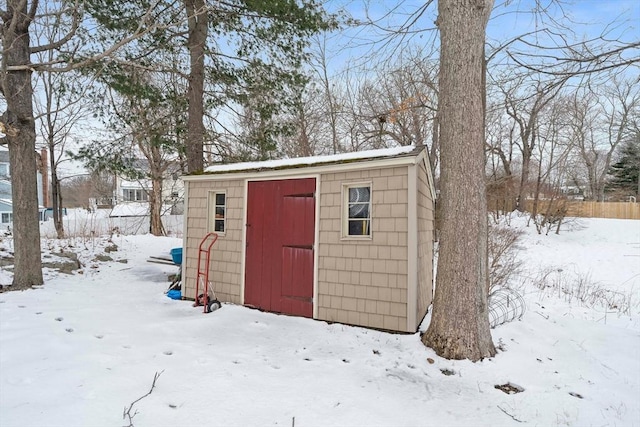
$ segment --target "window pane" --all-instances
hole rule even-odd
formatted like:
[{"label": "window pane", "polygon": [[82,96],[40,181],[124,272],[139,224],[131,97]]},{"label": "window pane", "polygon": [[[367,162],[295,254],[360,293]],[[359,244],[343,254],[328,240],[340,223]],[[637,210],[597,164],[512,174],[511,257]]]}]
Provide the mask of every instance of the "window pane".
[{"label": "window pane", "polygon": [[369,204],[354,204],[349,207],[349,218],[369,218]]},{"label": "window pane", "polygon": [[209,196],[209,211],[211,216],[212,216],[210,220],[212,221],[210,226],[213,232],[224,233],[226,227],[225,223],[226,213],[226,193],[211,192]]},{"label": "window pane", "polygon": [[361,187],[352,187],[348,188],[348,193],[347,210],[346,214],[347,218],[347,235],[352,236],[370,236],[371,206],[370,207],[371,196],[371,190],[369,186],[363,186]]},{"label": "window pane", "polygon": [[368,203],[370,200],[370,187],[354,187],[349,189],[349,203]]},{"label": "window pane", "polygon": [[349,235],[354,236],[364,236],[369,235],[369,220],[349,220]]}]

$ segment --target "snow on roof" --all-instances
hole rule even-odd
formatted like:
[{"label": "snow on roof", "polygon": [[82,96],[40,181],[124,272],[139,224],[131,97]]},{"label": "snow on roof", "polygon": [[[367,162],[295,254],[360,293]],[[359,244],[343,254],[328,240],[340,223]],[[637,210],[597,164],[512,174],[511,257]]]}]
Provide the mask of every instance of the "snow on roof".
[{"label": "snow on roof", "polygon": [[246,162],[211,166],[206,168],[204,172],[215,173],[249,170],[275,169],[304,165],[312,165],[366,159],[373,159],[407,155],[417,149],[415,145],[398,147],[337,154],[331,155],[294,158],[264,161],[258,162]]},{"label": "snow on roof", "polygon": [[149,216],[149,203],[141,203],[135,202],[133,203],[120,203],[114,206],[109,215],[109,217],[132,217]]}]

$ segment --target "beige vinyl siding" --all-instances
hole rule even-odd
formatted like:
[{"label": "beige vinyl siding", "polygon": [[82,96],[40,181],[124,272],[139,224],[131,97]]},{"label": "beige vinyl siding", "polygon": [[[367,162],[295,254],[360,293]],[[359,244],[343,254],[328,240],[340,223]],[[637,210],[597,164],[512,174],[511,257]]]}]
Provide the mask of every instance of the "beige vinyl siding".
[{"label": "beige vinyl siding", "polygon": [[[314,319],[414,333],[432,301],[433,257],[433,227],[434,211],[429,173],[423,161],[426,156],[424,152],[416,157],[367,161],[272,171],[242,171],[233,174],[189,177],[185,180],[187,188],[183,276],[183,295],[191,300],[195,297],[198,245],[209,230],[208,198],[211,192],[224,192],[226,196],[225,234],[220,236],[212,251],[210,279],[220,301],[240,304],[243,300],[244,230],[247,181],[257,179],[295,179],[312,173],[317,180],[314,298]],[[371,186],[370,236],[348,236],[343,228],[345,223],[345,190],[352,184]]]},{"label": "beige vinyl siding", "polygon": [[[318,319],[393,330],[405,330],[407,315],[407,209],[407,166],[338,173],[322,174],[320,188],[318,286]],[[343,208],[343,185],[351,183],[366,182],[371,183],[372,210],[371,217],[371,239],[354,241],[341,236]]]},{"label": "beige vinyl siding", "polygon": [[428,180],[428,173],[424,163],[421,162],[417,165],[418,169],[418,183],[417,187],[418,193],[417,199],[418,215],[418,278],[417,299],[416,328],[418,327],[432,301],[433,287],[433,251],[434,229],[434,207],[432,199],[430,186]]},{"label": "beige vinyl siding", "polygon": [[183,282],[183,296],[194,299],[198,264],[199,245],[202,239],[209,231],[208,221],[209,215],[208,208],[208,198],[211,191],[226,192],[226,226],[225,234],[220,236],[212,248],[209,278],[218,298],[223,301],[240,304],[241,281],[242,237],[243,230],[244,180],[233,180],[215,181],[194,181],[186,183],[189,187],[186,211],[187,222],[186,251],[186,266]]}]

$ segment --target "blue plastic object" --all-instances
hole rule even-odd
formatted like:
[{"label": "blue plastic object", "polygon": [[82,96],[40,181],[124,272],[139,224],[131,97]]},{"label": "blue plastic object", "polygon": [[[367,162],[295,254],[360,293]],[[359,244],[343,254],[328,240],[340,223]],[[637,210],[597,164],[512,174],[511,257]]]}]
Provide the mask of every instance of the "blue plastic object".
[{"label": "blue plastic object", "polygon": [[181,248],[174,248],[170,251],[172,258],[173,262],[178,265],[181,265],[182,261],[182,254],[183,248],[179,247]]},{"label": "blue plastic object", "polygon": [[181,290],[169,290],[167,293],[167,297],[171,298],[172,299],[177,300],[181,299]]}]

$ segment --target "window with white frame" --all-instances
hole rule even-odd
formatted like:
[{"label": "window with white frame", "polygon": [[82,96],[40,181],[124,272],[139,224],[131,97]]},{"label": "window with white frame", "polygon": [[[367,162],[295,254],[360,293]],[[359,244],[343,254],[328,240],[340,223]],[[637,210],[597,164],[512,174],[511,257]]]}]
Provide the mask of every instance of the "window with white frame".
[{"label": "window with white frame", "polygon": [[127,202],[148,201],[148,196],[147,192],[143,189],[123,189],[123,201]]},{"label": "window with white frame", "polygon": [[362,237],[371,238],[371,184],[367,183],[353,184],[345,185],[343,193],[344,198],[343,203],[343,237]]},{"label": "window with white frame", "polygon": [[223,234],[226,230],[226,192],[222,191],[217,191],[215,192],[209,192],[208,206],[209,218],[209,231]]},{"label": "window with white frame", "polygon": [[12,221],[12,213],[8,213],[4,212],[1,215],[1,219],[2,223],[11,223]]}]

